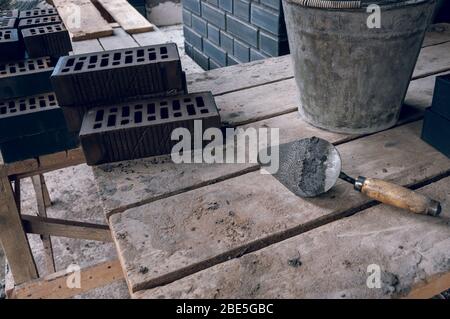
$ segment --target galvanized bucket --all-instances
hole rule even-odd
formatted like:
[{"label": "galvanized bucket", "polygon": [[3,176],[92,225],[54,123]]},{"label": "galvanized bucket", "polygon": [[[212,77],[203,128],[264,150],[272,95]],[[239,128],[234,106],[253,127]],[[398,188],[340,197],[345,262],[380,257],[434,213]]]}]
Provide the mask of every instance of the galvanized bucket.
[{"label": "galvanized bucket", "polygon": [[[436,0],[421,0],[399,1],[387,0],[353,1],[295,0],[283,0],[284,11],[296,83],[299,91],[299,113],[303,119],[315,126],[336,132],[361,134],[374,132],[389,128],[397,122],[402,104],[413,72],[426,30],[430,23]],[[369,3],[377,5],[380,10],[380,20],[376,19],[376,11],[373,6],[368,10]]]}]

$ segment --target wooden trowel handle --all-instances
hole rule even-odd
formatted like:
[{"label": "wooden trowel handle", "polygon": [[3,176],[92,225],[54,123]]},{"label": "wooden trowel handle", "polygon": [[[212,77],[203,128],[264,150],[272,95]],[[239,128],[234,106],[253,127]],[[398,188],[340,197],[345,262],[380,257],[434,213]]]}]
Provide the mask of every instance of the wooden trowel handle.
[{"label": "wooden trowel handle", "polygon": [[413,191],[409,189],[392,183],[377,179],[361,177],[360,175],[355,183],[355,189],[362,192],[369,197],[383,203],[396,207],[408,210],[411,212],[419,214],[425,214],[433,216],[438,216],[441,211],[441,207],[440,203],[426,196]]}]

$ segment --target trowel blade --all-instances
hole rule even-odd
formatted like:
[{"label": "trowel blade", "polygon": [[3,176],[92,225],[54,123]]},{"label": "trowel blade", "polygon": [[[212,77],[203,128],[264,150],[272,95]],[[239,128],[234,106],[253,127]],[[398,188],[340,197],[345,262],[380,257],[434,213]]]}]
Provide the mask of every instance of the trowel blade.
[{"label": "trowel blade", "polygon": [[[341,169],[341,160],[339,152],[332,144],[325,140],[316,137],[312,137],[284,144],[276,147],[279,148],[279,168],[277,172],[272,175],[293,193],[301,197],[314,197],[326,192],[334,186],[339,176]],[[261,164],[263,168],[265,164]]]}]

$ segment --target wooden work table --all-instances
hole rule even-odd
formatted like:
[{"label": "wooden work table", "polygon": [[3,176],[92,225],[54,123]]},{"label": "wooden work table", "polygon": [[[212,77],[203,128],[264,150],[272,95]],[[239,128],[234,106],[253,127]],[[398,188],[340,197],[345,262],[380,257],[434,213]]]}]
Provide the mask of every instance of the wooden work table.
[{"label": "wooden work table", "polygon": [[[430,297],[450,286],[450,230],[448,223],[450,216],[450,160],[420,139],[423,110],[431,104],[435,75],[450,71],[450,34],[448,30],[428,35],[418,61],[398,126],[391,129],[367,136],[336,134],[313,127],[301,120],[297,114],[296,90],[289,56],[188,75],[189,92],[209,90],[215,95],[224,125],[245,128],[280,128],[280,144],[314,135],[334,142],[341,154],[344,170],[350,174],[381,178],[425,192],[443,203],[443,212],[440,218],[415,215],[375,203],[352,189],[351,185],[339,182],[329,193],[313,199],[303,199],[294,195],[270,175],[261,174],[257,164],[175,164],[168,160],[150,158],[103,165],[93,168],[100,195],[130,292],[136,298],[170,297],[223,298],[284,297],[391,297],[414,296]],[[381,266],[383,284],[381,289],[369,289],[366,284],[367,268],[371,263]]]},{"label": "wooden work table", "polygon": [[[296,89],[289,55],[195,74],[187,74],[189,92],[213,91],[224,125],[243,128],[280,128],[280,144],[315,135],[336,144],[342,156],[343,169],[350,174],[381,178],[416,189],[442,202],[443,212],[440,218],[415,215],[375,203],[352,189],[351,185],[339,183],[329,193],[313,199],[302,199],[292,194],[272,176],[260,174],[258,164],[174,164],[165,157],[141,159],[92,167],[110,230],[102,226],[51,220],[44,217],[40,220],[20,215],[20,190],[20,179],[83,162],[81,149],[54,154],[9,165],[0,165],[0,218],[0,235],[16,284],[16,296],[25,298],[42,297],[68,297],[121,278],[122,270],[133,298],[176,297],[212,298],[303,297],[430,297],[450,287],[450,160],[420,139],[423,111],[431,102],[436,75],[450,71],[450,31],[447,25],[440,25],[428,32],[408,92],[399,123],[389,130],[366,136],[331,133],[311,126],[300,119],[297,113]],[[90,267],[83,272],[83,290],[73,292],[64,288],[66,272],[39,279],[25,234],[32,231],[46,235],[102,240],[115,242],[120,263],[112,261]],[[110,37],[74,42],[74,54],[155,44],[166,42],[164,35],[158,31],[130,35],[117,26]],[[377,264],[382,272],[382,289],[369,289],[366,284],[367,266]],[[45,188],[38,189],[38,202],[45,206]]]}]

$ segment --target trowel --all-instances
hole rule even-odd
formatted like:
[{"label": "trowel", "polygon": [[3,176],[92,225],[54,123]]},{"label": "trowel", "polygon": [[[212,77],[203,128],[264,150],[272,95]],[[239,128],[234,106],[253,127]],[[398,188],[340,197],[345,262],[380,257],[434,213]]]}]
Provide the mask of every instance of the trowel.
[{"label": "trowel", "polygon": [[[339,178],[353,185],[354,189],[377,201],[415,213],[420,214],[425,214],[433,216],[438,216],[441,211],[441,206],[439,202],[409,189],[383,180],[360,176],[356,178],[351,177],[341,171],[341,157],[335,146],[327,141],[316,137],[312,137],[284,144],[271,149],[271,152],[279,148],[279,170],[272,175],[277,179],[292,192],[301,197],[314,197],[325,193],[333,187]],[[263,168],[265,164],[261,164]]]}]

